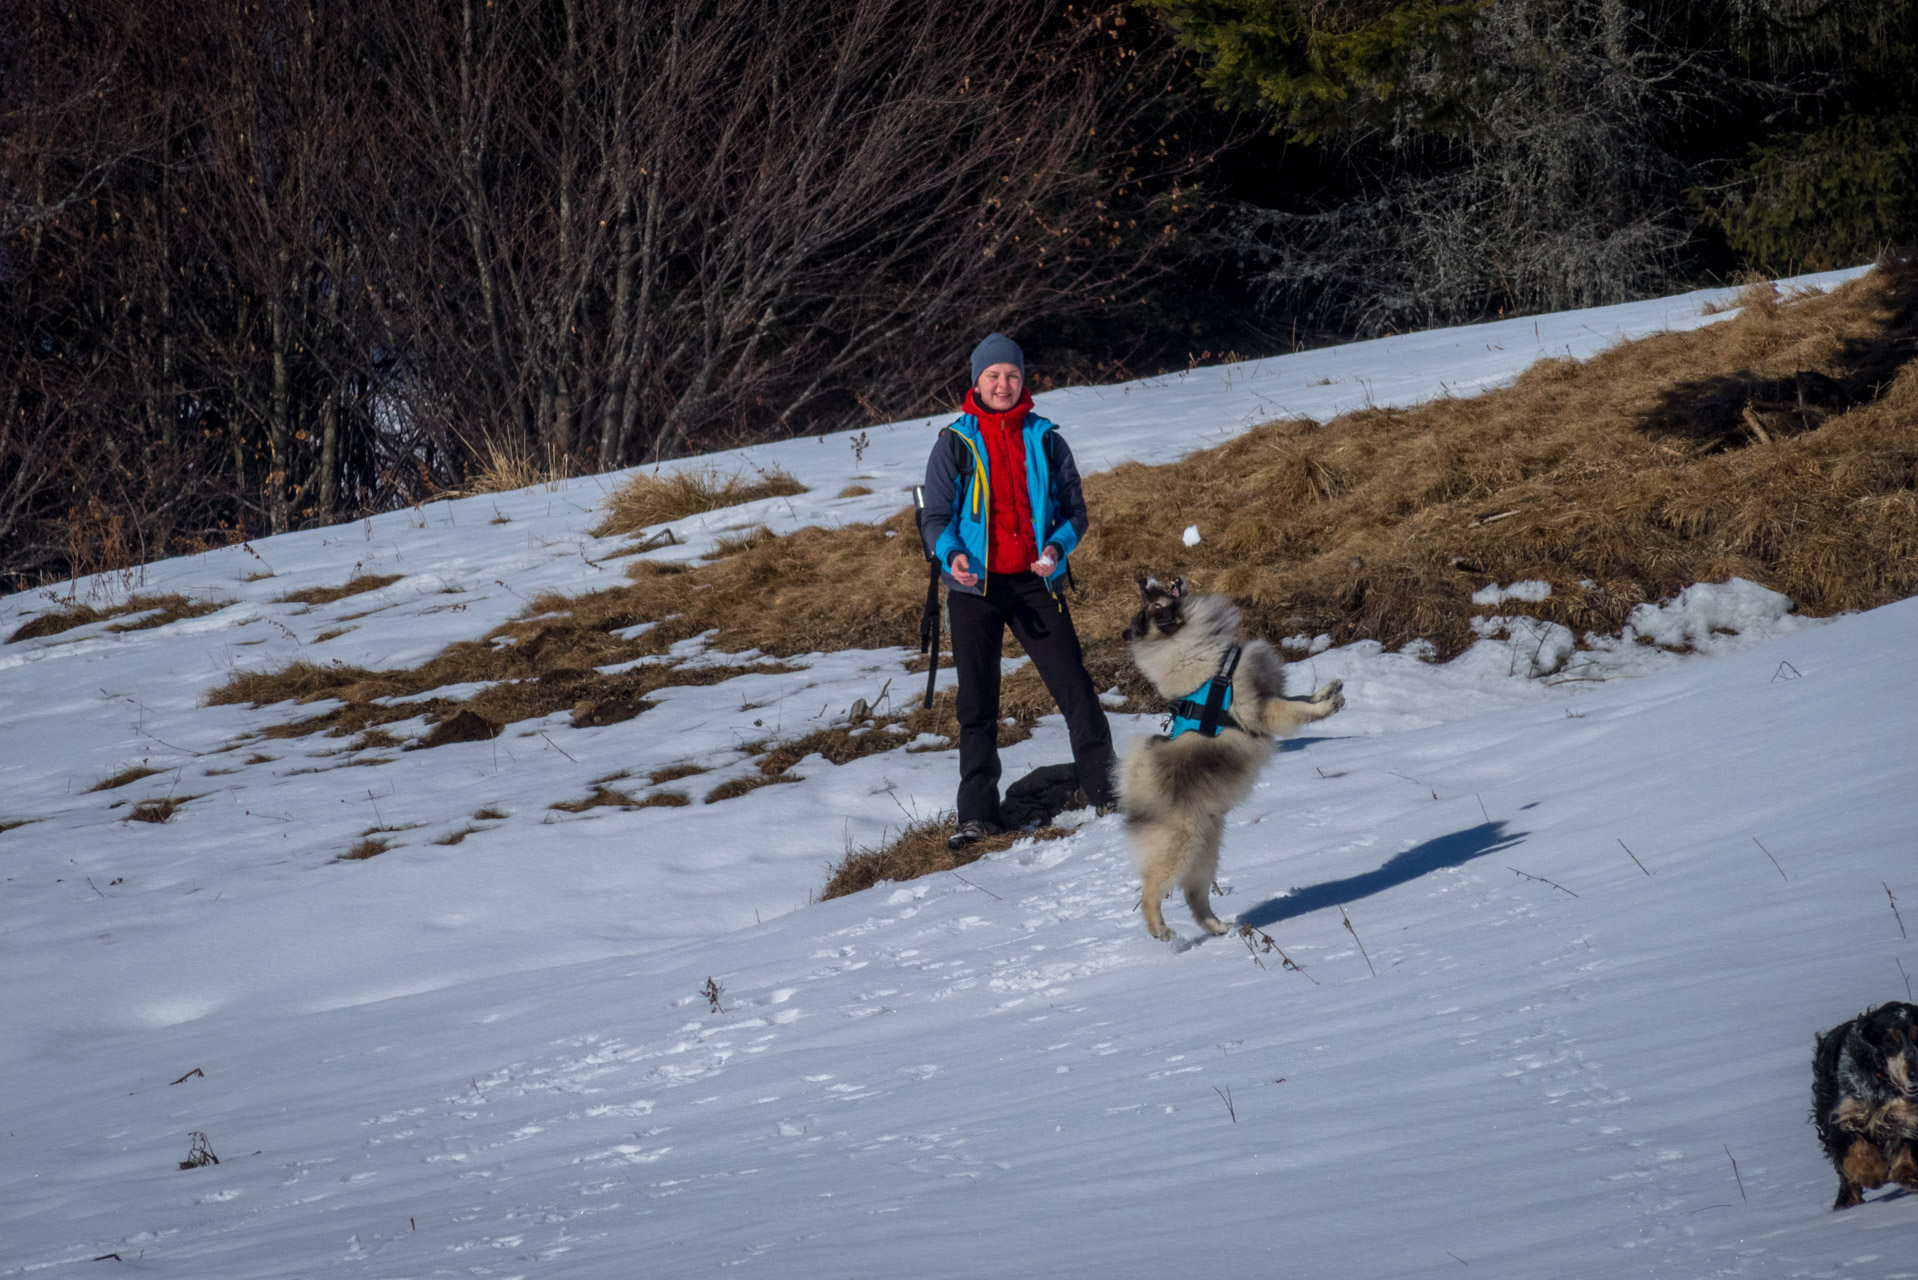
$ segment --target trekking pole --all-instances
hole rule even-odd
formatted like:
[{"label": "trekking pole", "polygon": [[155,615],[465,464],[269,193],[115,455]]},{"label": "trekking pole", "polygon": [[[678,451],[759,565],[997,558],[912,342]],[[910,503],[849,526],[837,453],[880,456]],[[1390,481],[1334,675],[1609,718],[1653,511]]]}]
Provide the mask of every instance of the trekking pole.
[{"label": "trekking pole", "polygon": [[[920,623],[920,653],[930,654],[924,707],[929,710],[932,706],[938,668],[939,638],[941,627],[939,592],[940,568],[936,555],[931,548],[925,547],[922,533],[922,546],[929,568],[928,590]],[[913,495],[916,516],[923,513],[924,505],[923,486],[914,486]]]}]

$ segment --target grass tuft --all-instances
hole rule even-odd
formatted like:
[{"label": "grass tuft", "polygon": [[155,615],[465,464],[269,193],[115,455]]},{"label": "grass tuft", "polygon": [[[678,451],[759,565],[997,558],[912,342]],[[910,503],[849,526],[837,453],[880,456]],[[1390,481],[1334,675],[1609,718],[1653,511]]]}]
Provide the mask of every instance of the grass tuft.
[{"label": "grass tuft", "polygon": [[133,809],[125,820],[156,824],[167,823],[178,810],[199,796],[187,796],[154,798],[141,801]]},{"label": "grass tuft", "polygon": [[750,775],[723,782],[707,794],[704,803],[711,804],[738,797],[769,785],[798,783],[801,779],[777,775],[761,775],[755,776]]},{"label": "grass tuft", "polygon": [[145,765],[138,765],[129,767],[96,783],[86,791],[90,793],[114,789],[142,779],[166,771]]},{"label": "grass tuft", "polygon": [[317,587],[289,592],[274,599],[276,603],[296,603],[315,606],[382,588],[400,580],[404,575],[377,575],[356,573],[341,585],[330,587]]},{"label": "grass tuft", "polygon": [[1046,827],[1034,833],[1010,831],[976,841],[960,851],[950,850],[945,843],[957,827],[954,815],[947,813],[936,817],[911,821],[892,841],[877,846],[849,849],[844,859],[832,869],[829,880],[819,896],[823,900],[848,895],[885,882],[902,881],[961,867],[1027,839],[1050,840],[1070,834],[1061,827]]},{"label": "grass tuft", "polygon": [[339,860],[365,860],[377,856],[393,847],[392,842],[374,837],[364,837],[353,844],[346,853],[342,854]]},{"label": "grass tuft", "polygon": [[77,603],[39,615],[25,623],[8,637],[7,644],[49,636],[111,618],[131,616],[131,620],[110,626],[107,631],[118,633],[157,628],[179,620],[207,615],[227,607],[231,601],[197,600],[175,593],[162,595],[133,595],[120,605],[103,608]]},{"label": "grass tuft", "polygon": [[723,477],[717,471],[687,467],[664,474],[637,472],[609,495],[603,518],[590,532],[599,537],[624,535],[691,515],[770,497],[789,496],[805,492],[804,486],[786,472],[776,469],[760,472],[756,479],[748,479],[743,472]]}]

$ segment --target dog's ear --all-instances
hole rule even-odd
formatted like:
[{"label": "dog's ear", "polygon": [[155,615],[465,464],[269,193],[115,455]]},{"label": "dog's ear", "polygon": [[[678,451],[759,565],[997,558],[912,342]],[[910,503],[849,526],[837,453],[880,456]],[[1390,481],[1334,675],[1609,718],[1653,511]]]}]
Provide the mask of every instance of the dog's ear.
[{"label": "dog's ear", "polygon": [[1137,579],[1138,588],[1142,597],[1149,598],[1157,585],[1154,579],[1146,576],[1142,576]]},{"label": "dog's ear", "polygon": [[1186,593],[1186,584],[1183,577],[1175,577],[1170,585],[1168,594],[1174,598],[1182,598]]}]

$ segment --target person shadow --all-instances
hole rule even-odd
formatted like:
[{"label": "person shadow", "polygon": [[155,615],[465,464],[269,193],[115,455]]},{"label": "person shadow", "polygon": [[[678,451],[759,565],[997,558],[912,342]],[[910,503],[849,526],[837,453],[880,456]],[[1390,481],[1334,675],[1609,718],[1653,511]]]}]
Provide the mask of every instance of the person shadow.
[{"label": "person shadow", "polygon": [[1530,833],[1508,831],[1505,821],[1490,821],[1430,839],[1399,853],[1371,871],[1302,888],[1259,903],[1238,915],[1237,923],[1262,928],[1327,907],[1342,906],[1414,880],[1437,870],[1460,866],[1487,855],[1505,850],[1521,842]]}]

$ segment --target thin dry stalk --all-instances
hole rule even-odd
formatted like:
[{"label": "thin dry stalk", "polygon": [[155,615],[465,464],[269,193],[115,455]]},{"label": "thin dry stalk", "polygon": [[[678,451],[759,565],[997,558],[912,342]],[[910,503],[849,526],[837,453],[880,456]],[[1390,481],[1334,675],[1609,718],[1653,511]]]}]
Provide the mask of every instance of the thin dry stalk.
[{"label": "thin dry stalk", "polygon": [[1644,874],[1648,876],[1652,874],[1638,858],[1620,838],[1618,842]]},{"label": "thin dry stalk", "polygon": [[[1268,933],[1248,925],[1241,925],[1237,935],[1245,942],[1255,961],[1262,969],[1266,968],[1260,956],[1260,951],[1277,954],[1281,958],[1283,968],[1296,972],[1305,977],[1315,985],[1322,985],[1285,953]],[[1260,940],[1258,946],[1254,945],[1253,938]]]},{"label": "thin dry stalk", "polygon": [[1508,865],[1508,869],[1513,870],[1515,874],[1525,879],[1546,884],[1575,898],[1579,897],[1576,893],[1555,882],[1520,871],[1516,868]]},{"label": "thin dry stalk", "polygon": [[1344,927],[1354,938],[1360,949],[1362,955],[1365,959],[1372,976],[1376,977],[1376,971],[1362,942],[1341,905],[1341,914]]},{"label": "thin dry stalk", "polygon": [[1783,871],[1782,867],[1777,860],[1763,844],[1753,836],[1753,841],[1766,855],[1772,862],[1774,866],[1779,872],[1781,879],[1788,881],[1789,877]]}]

